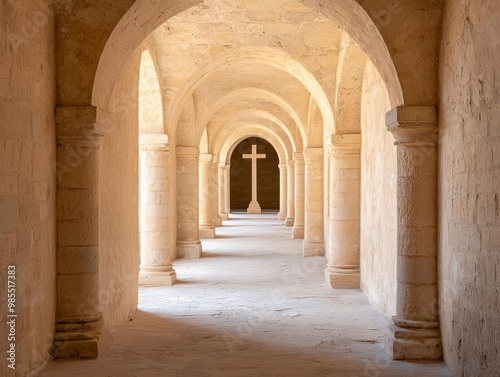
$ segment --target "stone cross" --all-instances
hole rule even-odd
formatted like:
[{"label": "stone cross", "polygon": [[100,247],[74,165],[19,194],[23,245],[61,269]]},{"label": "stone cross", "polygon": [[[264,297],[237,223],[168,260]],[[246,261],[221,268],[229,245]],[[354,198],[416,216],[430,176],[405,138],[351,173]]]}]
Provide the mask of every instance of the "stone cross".
[{"label": "stone cross", "polygon": [[257,159],[262,159],[266,158],[266,154],[257,154],[257,146],[252,144],[252,154],[243,154],[243,159],[252,159],[252,199],[247,210],[247,213],[260,214],[261,212],[261,208],[257,200]]}]

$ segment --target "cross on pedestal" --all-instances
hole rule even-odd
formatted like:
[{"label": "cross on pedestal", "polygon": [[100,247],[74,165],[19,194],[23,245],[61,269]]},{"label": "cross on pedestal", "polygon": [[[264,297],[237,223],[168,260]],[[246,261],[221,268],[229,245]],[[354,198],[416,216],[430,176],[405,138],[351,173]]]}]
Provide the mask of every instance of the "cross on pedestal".
[{"label": "cross on pedestal", "polygon": [[262,159],[266,158],[266,154],[257,154],[257,146],[252,144],[252,154],[243,154],[243,159],[252,159],[252,199],[247,210],[247,213],[256,214],[261,214],[261,208],[257,200],[257,159]]}]

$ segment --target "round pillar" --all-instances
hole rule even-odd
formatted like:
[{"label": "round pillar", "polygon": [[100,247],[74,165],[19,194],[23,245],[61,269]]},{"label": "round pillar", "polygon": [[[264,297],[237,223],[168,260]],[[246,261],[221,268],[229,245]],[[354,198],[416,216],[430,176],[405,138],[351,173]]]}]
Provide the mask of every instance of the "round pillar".
[{"label": "round pillar", "polygon": [[202,251],[199,235],[199,149],[195,147],[190,147],[176,146],[177,186],[177,257],[194,258],[199,258]]},{"label": "round pillar", "polygon": [[219,196],[218,200],[219,210],[219,214],[222,220],[228,220],[228,212],[226,209],[226,172],[227,166],[223,164],[219,164],[218,169],[218,184]]},{"label": "round pillar", "polygon": [[164,134],[140,134],[139,138],[140,144],[140,162],[141,190],[140,197],[141,219],[140,223],[141,235],[141,261],[139,275],[139,284],[172,285],[176,279],[176,274],[172,266],[170,255],[170,250],[175,247],[175,241],[172,234],[175,229],[175,219],[172,219],[170,208],[172,206],[170,193],[171,185],[159,184],[158,180],[170,176],[169,172],[172,167],[171,155],[172,149],[168,142],[168,136]]},{"label": "round pillar", "polygon": [[286,226],[293,226],[294,222],[295,210],[295,196],[294,183],[295,177],[294,160],[288,160],[287,163],[287,216],[285,222]]},{"label": "round pillar", "polygon": [[361,167],[361,134],[350,134],[348,135],[333,135],[329,147],[329,165],[330,169],[329,196],[329,245],[328,256],[329,262],[325,274],[327,284],[332,288],[347,289],[360,289],[360,189]]},{"label": "round pillar", "polygon": [[278,220],[286,220],[287,208],[287,165],[285,164],[279,164],[280,180],[280,210],[277,216]]},{"label": "round pillar", "polygon": [[312,256],[319,256],[324,255],[325,250],[324,241],[324,229],[323,206],[324,197],[323,194],[323,167],[324,163],[323,156],[323,148],[306,148],[304,153],[305,163],[305,188],[304,199],[305,205],[304,210],[305,216],[304,231],[303,254],[305,257]]},{"label": "round pillar", "polygon": [[218,161],[215,155],[210,167],[210,195],[212,214],[212,222],[215,227],[219,227],[222,226],[222,218],[219,212],[219,176]]},{"label": "round pillar", "polygon": [[55,348],[55,356],[61,358],[75,357],[94,358],[98,356],[102,342],[103,319],[100,311],[99,288],[99,215],[100,203],[99,182],[100,148],[102,137],[96,126],[96,108],[91,106],[57,107],[56,118],[58,134],[57,161],[58,170],[57,219],[58,246],[57,253],[57,294]]},{"label": "round pillar", "polygon": [[386,116],[387,129],[395,136],[397,151],[397,218],[398,222],[397,235],[397,312],[387,340],[388,349],[393,358],[399,360],[433,360],[442,358],[441,336],[439,326],[437,274],[437,119],[435,106],[405,106],[393,109]]},{"label": "round pillar", "polygon": [[295,183],[294,181],[295,189],[295,216],[293,228],[292,233],[293,238],[298,239],[304,239],[304,184],[305,186],[304,177],[304,158],[302,153],[294,153],[295,167]]}]

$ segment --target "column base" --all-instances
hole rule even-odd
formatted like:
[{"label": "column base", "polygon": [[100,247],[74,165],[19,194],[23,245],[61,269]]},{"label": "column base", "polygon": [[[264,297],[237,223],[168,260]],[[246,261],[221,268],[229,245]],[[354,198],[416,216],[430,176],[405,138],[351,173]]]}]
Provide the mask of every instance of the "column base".
[{"label": "column base", "polygon": [[261,208],[259,203],[257,202],[259,201],[251,201],[248,208],[247,209],[247,213],[252,214],[261,214]]},{"label": "column base", "polygon": [[213,223],[215,227],[221,227],[222,225],[222,217],[218,216],[214,216],[212,220]]},{"label": "column base", "polygon": [[287,217],[285,221],[285,225],[288,226],[293,226],[294,224],[294,218],[290,217]]},{"label": "column base", "polygon": [[202,246],[200,241],[189,241],[185,242],[181,241],[177,241],[176,250],[177,258],[184,258],[193,259],[201,257],[202,250]]},{"label": "column base", "polygon": [[360,289],[360,273],[359,269],[342,269],[329,267],[325,271],[325,279],[329,287],[333,289]]},{"label": "column base", "polygon": [[277,216],[277,220],[284,221],[286,218],[286,212],[279,212]]},{"label": "column base", "polygon": [[221,215],[220,213],[221,220],[224,221],[229,220],[229,215],[226,213],[222,213]]},{"label": "column base", "polygon": [[139,285],[160,285],[169,286],[173,285],[176,280],[176,274],[173,268],[171,267],[141,267],[139,273]]},{"label": "column base", "polygon": [[56,331],[54,344],[53,357],[58,358],[73,358],[92,359],[98,357],[105,347],[101,330],[103,323],[102,317],[96,320],[88,322],[77,322],[76,318],[74,322],[57,322]]},{"label": "column base", "polygon": [[394,316],[392,324],[386,334],[386,349],[389,354],[395,360],[442,360],[442,347],[441,336],[438,322],[429,322],[402,320]]},{"label": "column base", "polygon": [[208,227],[199,228],[199,235],[200,239],[211,239],[215,238],[215,227],[211,226],[213,227],[206,226]]},{"label": "column base", "polygon": [[303,239],[304,237],[304,226],[302,225],[294,225],[292,232],[292,237],[295,239]]},{"label": "column base", "polygon": [[325,254],[325,247],[323,243],[312,243],[305,241],[304,240],[303,247],[303,256],[305,257],[318,256],[324,256]]}]

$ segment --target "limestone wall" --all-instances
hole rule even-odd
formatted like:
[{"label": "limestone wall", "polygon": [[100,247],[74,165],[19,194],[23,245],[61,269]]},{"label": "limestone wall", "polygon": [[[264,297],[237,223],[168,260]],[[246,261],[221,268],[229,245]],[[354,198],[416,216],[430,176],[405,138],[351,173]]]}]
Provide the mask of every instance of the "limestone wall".
[{"label": "limestone wall", "polygon": [[17,292],[16,309],[18,316],[16,320],[16,370],[10,376],[29,376],[31,370],[38,368],[49,358],[54,334],[55,311],[56,235],[55,215],[56,209],[55,139],[54,115],[55,93],[54,37],[52,9],[50,1],[27,0],[20,2],[0,2],[0,290],[2,296],[0,310],[0,349],[2,357],[0,370],[7,371],[7,307],[6,303],[7,265],[16,265],[16,282]]},{"label": "limestone wall", "polygon": [[395,314],[396,308],[396,254],[397,225],[396,212],[396,175],[397,161],[393,135],[385,128],[385,114],[390,108],[389,100],[385,86],[378,73],[372,64],[368,63],[364,73],[362,108],[362,137],[361,160],[362,171],[361,188],[361,234],[360,238],[361,268],[361,285],[372,303],[378,307],[388,316]]},{"label": "limestone wall", "polygon": [[100,182],[101,188],[100,233],[100,294],[101,308],[105,316],[105,328],[109,329],[124,322],[137,306],[139,257],[140,259],[139,242],[138,172],[138,109],[137,105],[138,85],[138,71],[140,55],[136,54],[127,65],[120,78],[114,91],[110,107],[113,114],[112,121],[113,125],[108,134],[103,139],[101,150],[101,161]]},{"label": "limestone wall", "polygon": [[498,376],[500,368],[500,157],[500,36],[500,3],[495,0],[472,0],[468,2],[448,1],[446,6],[441,53],[440,82],[440,170],[439,195],[440,305],[444,352],[445,359],[455,376],[488,377]]}]

